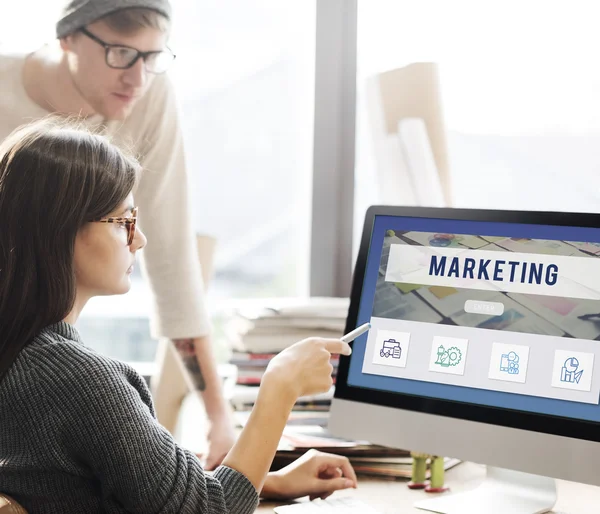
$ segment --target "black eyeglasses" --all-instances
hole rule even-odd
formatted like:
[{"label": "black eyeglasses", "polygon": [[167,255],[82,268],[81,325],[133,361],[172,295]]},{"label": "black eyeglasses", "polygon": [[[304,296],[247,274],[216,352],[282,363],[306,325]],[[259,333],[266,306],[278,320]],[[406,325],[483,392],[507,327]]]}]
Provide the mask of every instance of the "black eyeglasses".
[{"label": "black eyeglasses", "polygon": [[83,28],[79,31],[105,48],[105,59],[106,63],[110,68],[119,69],[129,69],[141,58],[143,59],[146,71],[155,74],[161,74],[165,72],[176,58],[175,54],[167,47],[167,50],[157,51],[142,52],[134,48],[122,45],[108,44],[90,32],[85,28]]}]

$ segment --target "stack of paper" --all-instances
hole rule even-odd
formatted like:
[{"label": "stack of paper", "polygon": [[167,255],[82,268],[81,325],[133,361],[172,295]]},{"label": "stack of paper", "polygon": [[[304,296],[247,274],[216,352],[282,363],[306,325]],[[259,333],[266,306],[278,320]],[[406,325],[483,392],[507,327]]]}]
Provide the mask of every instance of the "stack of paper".
[{"label": "stack of paper", "polygon": [[237,352],[261,354],[276,353],[302,339],[314,336],[339,338],[343,334],[349,305],[349,298],[331,298],[313,297],[309,298],[278,299],[267,301],[254,301],[241,306],[232,313],[231,320],[227,327],[227,334]]}]

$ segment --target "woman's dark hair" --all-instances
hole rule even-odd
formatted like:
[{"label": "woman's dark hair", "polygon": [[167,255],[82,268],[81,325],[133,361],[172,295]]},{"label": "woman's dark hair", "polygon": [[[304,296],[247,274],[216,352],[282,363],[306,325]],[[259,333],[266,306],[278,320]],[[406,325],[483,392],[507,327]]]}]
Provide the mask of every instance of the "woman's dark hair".
[{"label": "woman's dark hair", "polygon": [[81,129],[76,121],[47,118],[18,129],[0,144],[0,381],[19,353],[43,328],[65,319],[74,306],[76,289],[74,266],[74,247],[77,233],[86,223],[107,215],[119,207],[135,186],[140,165],[103,137]]}]

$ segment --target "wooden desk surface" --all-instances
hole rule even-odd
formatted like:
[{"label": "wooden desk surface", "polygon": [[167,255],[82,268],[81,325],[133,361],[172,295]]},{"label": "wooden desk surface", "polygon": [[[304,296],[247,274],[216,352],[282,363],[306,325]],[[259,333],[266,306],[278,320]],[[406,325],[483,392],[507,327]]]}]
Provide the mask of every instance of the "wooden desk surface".
[{"label": "wooden desk surface", "polygon": [[[417,513],[422,514],[426,512],[413,507],[413,502],[430,497],[426,492],[409,490],[406,486],[406,481],[391,481],[364,478],[359,480],[359,487],[355,490],[349,490],[336,493],[333,497],[340,497],[344,495],[354,496],[364,501],[384,514]],[[556,506],[552,513],[559,514],[595,514],[599,513],[600,497],[600,488],[564,481],[557,481],[558,501]],[[447,483],[451,489],[448,494],[475,488],[483,479],[485,475],[485,467],[471,463],[463,463],[446,472]],[[273,508],[282,503],[262,502],[256,513],[273,513]]]}]

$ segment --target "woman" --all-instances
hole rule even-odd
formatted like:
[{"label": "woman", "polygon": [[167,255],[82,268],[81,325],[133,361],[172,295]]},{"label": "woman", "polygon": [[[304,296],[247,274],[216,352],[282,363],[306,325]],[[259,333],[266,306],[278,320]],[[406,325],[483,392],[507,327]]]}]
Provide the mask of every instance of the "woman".
[{"label": "woman", "polygon": [[[314,452],[276,473],[267,473],[290,411],[298,396],[324,391],[331,387],[331,353],[350,353],[349,345],[333,339],[305,339],[278,355],[269,365],[248,424],[222,464],[213,475],[205,474],[196,455],[176,445],[170,434],[156,421],[150,394],[142,378],[127,364],[102,356],[84,345],[73,326],[89,298],[99,295],[122,294],[128,291],[136,254],[147,242],[137,223],[133,192],[140,169],[136,161],[123,154],[102,137],[47,119],[17,130],[0,145],[0,430],[0,489],[20,502],[31,513],[137,512],[142,513],[253,513],[260,493],[265,497],[326,496],[337,489],[356,486],[356,477],[346,458]],[[149,216],[160,216],[160,205]]]}]

